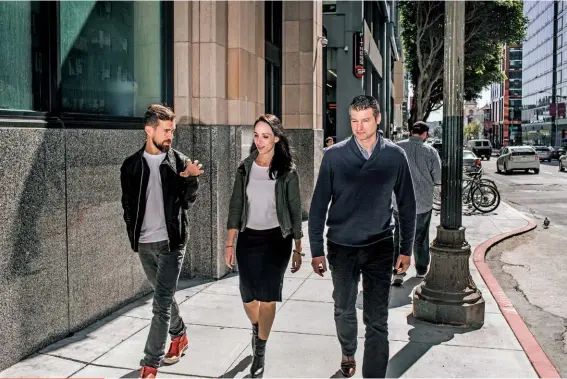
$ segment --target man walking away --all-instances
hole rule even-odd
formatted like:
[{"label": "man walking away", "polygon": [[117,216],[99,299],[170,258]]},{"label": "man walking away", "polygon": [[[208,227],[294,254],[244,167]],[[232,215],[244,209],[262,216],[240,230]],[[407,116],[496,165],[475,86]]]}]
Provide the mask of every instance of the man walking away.
[{"label": "man walking away", "polygon": [[[198,161],[193,162],[179,152],[171,148],[175,127],[175,115],[170,108],[158,104],[150,105],[145,114],[144,119],[146,142],[144,147],[125,160],[121,168],[122,203],[126,228],[132,249],[139,254],[142,265],[147,277],[154,289],[153,308],[153,316],[144,352],[145,356],[141,361],[141,378],[155,378],[161,361],[170,364],[178,362],[181,356],[188,346],[186,328],[179,314],[179,308],[174,297],[183,260],[187,239],[187,210],[195,201],[198,188],[198,176],[203,173]],[[172,339],[169,351],[164,355],[168,331]]]},{"label": "man walking away", "polygon": [[377,133],[377,127],[381,120],[378,102],[374,97],[362,95],[354,98],[349,109],[353,136],[330,147],[324,154],[309,213],[309,235],[312,254],[312,268],[321,277],[327,269],[324,253],[323,236],[326,220],[328,225],[327,241],[328,259],[333,282],[334,315],[338,337],[342,351],[340,370],[344,376],[351,377],[356,371],[355,353],[357,349],[357,315],[355,306],[361,272],[363,281],[363,320],[366,326],[364,357],[362,371],[364,377],[385,378],[389,355],[387,321],[394,248],[393,234],[391,225],[392,213],[392,193],[396,194],[397,203],[401,225],[401,254],[395,264],[401,274],[409,267],[415,224],[416,206],[411,174],[405,154],[403,150]]},{"label": "man walking away", "polygon": [[[414,254],[414,260],[418,278],[422,278],[426,275],[430,261],[429,244],[429,230],[432,212],[434,187],[441,184],[441,162],[437,150],[424,142],[428,137],[429,127],[424,121],[419,121],[413,124],[412,135],[407,139],[397,143],[406,153],[412,176],[417,206],[416,226],[413,250]],[[399,214],[395,209],[394,213],[395,229],[394,240],[399,241],[401,232]],[[393,285],[402,285],[406,273],[397,273],[394,267],[394,274]],[[397,242],[395,242],[394,260],[396,260],[400,252]]]}]

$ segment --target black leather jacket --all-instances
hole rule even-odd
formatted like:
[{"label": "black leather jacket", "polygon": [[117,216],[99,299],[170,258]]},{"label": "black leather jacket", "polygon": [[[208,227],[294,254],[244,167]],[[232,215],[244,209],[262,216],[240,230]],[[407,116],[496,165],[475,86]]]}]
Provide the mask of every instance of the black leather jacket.
[{"label": "black leather jacket", "polygon": [[[185,170],[187,157],[174,149],[170,149],[160,167],[160,171],[164,201],[164,209],[170,250],[181,248],[186,245],[188,234],[187,229],[188,223],[187,210],[195,202],[199,183],[197,177],[183,177],[178,175]],[[143,155],[145,147],[126,159],[121,166],[120,175],[122,194],[121,199],[128,236],[133,250],[138,252],[138,243],[146,207],[146,195],[149,178],[149,167]]]}]

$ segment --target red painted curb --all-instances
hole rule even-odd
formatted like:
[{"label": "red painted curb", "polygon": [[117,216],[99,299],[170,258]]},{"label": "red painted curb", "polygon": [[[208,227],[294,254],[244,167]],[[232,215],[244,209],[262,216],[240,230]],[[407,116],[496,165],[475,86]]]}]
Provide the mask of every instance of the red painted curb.
[{"label": "red painted curb", "polygon": [[495,245],[511,237],[525,233],[534,229],[538,226],[534,220],[528,220],[528,225],[506,233],[495,236],[485,241],[476,247],[473,254],[473,260],[480,274],[496,301],[507,322],[518,340],[531,363],[540,378],[562,378],[531,332],[515,309],[513,305],[504,292],[488,266],[485,262],[486,253]]}]

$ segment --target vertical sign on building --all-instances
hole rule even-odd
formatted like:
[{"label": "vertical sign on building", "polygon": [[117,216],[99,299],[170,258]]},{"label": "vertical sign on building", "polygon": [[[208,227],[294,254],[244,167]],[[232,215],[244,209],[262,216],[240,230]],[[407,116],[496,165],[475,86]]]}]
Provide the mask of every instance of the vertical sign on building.
[{"label": "vertical sign on building", "polygon": [[355,77],[359,79],[363,77],[365,73],[364,64],[364,43],[363,34],[360,32],[355,32],[353,35],[353,45],[354,49],[353,54],[353,73]]}]

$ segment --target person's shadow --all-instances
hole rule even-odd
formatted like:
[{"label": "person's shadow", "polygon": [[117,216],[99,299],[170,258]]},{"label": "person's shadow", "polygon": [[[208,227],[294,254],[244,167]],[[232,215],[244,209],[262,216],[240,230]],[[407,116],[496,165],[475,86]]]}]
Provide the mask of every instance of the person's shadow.
[{"label": "person's shadow", "polygon": [[415,319],[412,314],[407,316],[407,323],[414,327],[408,332],[409,342],[389,360],[386,376],[388,378],[399,378],[409,369],[434,346],[452,340],[456,334],[462,334],[477,330],[477,328],[469,328],[441,325],[436,325]]},{"label": "person's shadow", "polygon": [[[250,354],[244,358],[235,366],[230,370],[220,377],[221,378],[235,378],[238,373],[242,372],[251,365],[253,358]],[[247,375],[243,377],[245,378],[251,378],[250,374]],[[256,377],[263,377],[263,374],[260,375]]]}]

